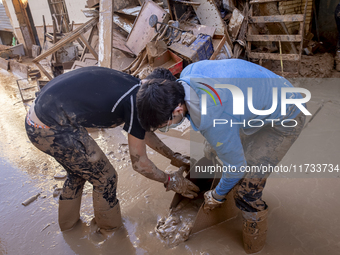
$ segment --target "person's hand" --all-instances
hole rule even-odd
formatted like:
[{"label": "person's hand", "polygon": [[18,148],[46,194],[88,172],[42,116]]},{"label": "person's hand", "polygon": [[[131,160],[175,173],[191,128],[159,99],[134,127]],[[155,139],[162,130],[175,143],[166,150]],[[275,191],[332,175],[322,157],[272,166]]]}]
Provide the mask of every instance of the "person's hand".
[{"label": "person's hand", "polygon": [[190,166],[190,157],[188,156],[183,155],[177,152],[175,153],[174,153],[172,158],[171,161],[171,165],[178,167],[186,166]]},{"label": "person's hand", "polygon": [[172,190],[180,194],[185,197],[193,199],[195,197],[197,197],[197,193],[200,189],[193,183],[189,180],[183,177],[183,173],[187,167],[183,166],[179,168],[179,170],[174,173],[168,175],[169,178],[167,184],[165,184],[166,188],[167,191]]},{"label": "person's hand", "polygon": [[216,156],[217,155],[216,151],[213,148],[207,141],[208,140],[204,140],[204,155],[207,159],[212,160],[212,158]]},{"label": "person's hand", "polygon": [[204,202],[204,210],[211,210],[215,209],[215,208],[220,206],[225,200],[221,201],[216,200],[213,195],[214,191],[212,190],[210,190],[204,193],[205,204]]}]

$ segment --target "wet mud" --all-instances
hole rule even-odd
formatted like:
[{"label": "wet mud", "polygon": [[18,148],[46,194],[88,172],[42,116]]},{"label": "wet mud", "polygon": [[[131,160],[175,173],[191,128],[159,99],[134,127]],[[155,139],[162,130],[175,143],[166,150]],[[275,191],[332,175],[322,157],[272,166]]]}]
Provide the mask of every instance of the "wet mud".
[{"label": "wet mud", "polygon": [[[242,218],[240,214],[229,220],[189,236],[187,240],[174,247],[169,247],[155,231],[156,222],[165,222],[163,217],[167,215],[175,192],[166,192],[162,184],[149,180],[132,170],[127,149],[127,137],[121,127],[104,130],[90,130],[90,134],[102,149],[117,172],[119,177],[117,192],[121,207],[124,226],[107,237],[100,236],[90,224],[93,218],[92,197],[92,185],[86,183],[82,194],[81,219],[71,231],[61,232],[58,225],[58,196],[53,195],[63,186],[64,178],[54,178],[64,171],[55,160],[36,149],[29,141],[26,135],[24,123],[26,113],[15,81],[19,78],[0,69],[0,220],[1,224],[0,239],[0,254],[117,254],[121,255],[144,254],[199,254],[245,254],[242,242]],[[258,254],[307,254],[339,254],[340,244],[340,217],[338,213],[340,206],[338,195],[340,191],[340,172],[338,177],[330,178],[270,178],[264,190],[264,199],[269,206],[268,219],[268,233],[265,248]],[[317,163],[338,163],[338,152],[340,124],[339,100],[340,91],[336,84],[328,87],[310,87],[313,98],[309,108],[314,113],[317,109],[321,100],[326,101],[325,105],[304,131],[283,160],[284,164]],[[185,154],[189,154],[190,143],[188,139],[189,135],[173,131],[169,135],[159,134],[160,138],[173,150]],[[173,171],[177,170],[169,161],[148,148],[148,156],[162,170]],[[185,213],[189,216],[182,218],[183,214],[168,221],[182,225],[183,239],[187,238],[186,234],[191,225],[185,219],[190,219],[195,212],[190,209]],[[25,207],[20,203],[39,193],[41,195]]]}]

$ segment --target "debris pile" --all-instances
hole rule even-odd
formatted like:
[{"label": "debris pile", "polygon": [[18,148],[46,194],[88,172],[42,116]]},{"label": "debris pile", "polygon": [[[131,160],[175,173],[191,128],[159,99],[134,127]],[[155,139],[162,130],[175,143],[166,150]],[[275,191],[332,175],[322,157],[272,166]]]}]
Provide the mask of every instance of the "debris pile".
[{"label": "debris pile", "polygon": [[[43,46],[33,45],[31,54],[34,58],[33,62],[49,80],[71,70],[88,66],[98,65],[122,71],[142,79],[158,67],[168,68],[177,78],[183,69],[191,63],[207,59],[217,59],[240,58],[257,63],[283,76],[296,75],[315,77],[329,77],[335,65],[338,69],[339,56],[335,58],[329,54],[317,56],[327,63],[327,71],[321,66],[312,65],[314,54],[327,53],[327,48],[320,42],[318,28],[315,35],[310,31],[313,12],[313,0],[305,0],[298,3],[294,0],[283,1],[253,0],[213,0],[175,0],[159,1],[143,0],[114,1],[113,7],[109,1],[87,0],[82,12],[88,18],[87,22],[76,26],[74,22],[70,22],[67,12],[58,1],[51,3],[51,18],[53,22],[53,29],[47,29],[43,15]],[[39,80],[41,73],[36,70],[30,70],[26,64],[20,63],[21,55],[25,55],[24,46],[19,44],[13,47],[0,46],[0,67],[13,72],[25,79],[36,79],[39,87],[46,80]],[[291,10],[292,4],[300,6],[292,14]]]}]

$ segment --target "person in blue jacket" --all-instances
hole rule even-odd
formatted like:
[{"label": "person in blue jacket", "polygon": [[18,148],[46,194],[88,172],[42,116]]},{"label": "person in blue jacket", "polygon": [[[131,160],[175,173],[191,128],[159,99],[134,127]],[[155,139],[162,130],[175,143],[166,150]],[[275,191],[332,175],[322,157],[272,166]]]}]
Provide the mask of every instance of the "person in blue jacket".
[{"label": "person in blue jacket", "polygon": [[[177,81],[154,79],[144,81],[137,95],[137,105],[138,117],[143,128],[148,131],[153,131],[157,129],[164,132],[181,124],[185,117],[189,119],[194,130],[199,131],[206,138],[205,156],[210,157],[215,153],[229,171],[223,171],[222,176],[216,188],[205,193],[205,209],[211,210],[223,203],[227,194],[235,188],[235,204],[242,211],[244,220],[243,238],[246,251],[252,253],[261,250],[266,239],[268,206],[262,198],[262,193],[271,169],[277,165],[300,134],[305,122],[305,116],[310,114],[303,103],[309,100],[307,95],[305,99],[297,90],[309,94],[303,89],[293,87],[287,80],[260,66],[243,60],[235,59],[226,60],[206,60],[194,63],[186,67]],[[267,171],[245,171],[251,169],[261,169],[262,166],[267,166]]]}]

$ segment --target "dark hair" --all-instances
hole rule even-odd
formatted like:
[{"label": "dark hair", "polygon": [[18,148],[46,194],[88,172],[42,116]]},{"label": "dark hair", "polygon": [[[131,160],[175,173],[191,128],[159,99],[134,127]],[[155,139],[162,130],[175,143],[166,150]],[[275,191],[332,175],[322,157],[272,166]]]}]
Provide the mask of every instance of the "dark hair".
[{"label": "dark hair", "polygon": [[165,79],[173,81],[175,81],[177,80],[175,76],[167,69],[165,68],[160,67],[155,69],[144,79],[149,79],[147,80],[154,79]]},{"label": "dark hair", "polygon": [[151,131],[161,125],[167,121],[172,117],[172,113],[179,104],[184,103],[184,99],[185,95],[184,89],[182,85],[176,81],[172,81],[164,79],[151,79],[142,84],[137,94],[137,106],[138,118],[143,128],[147,131]]}]

